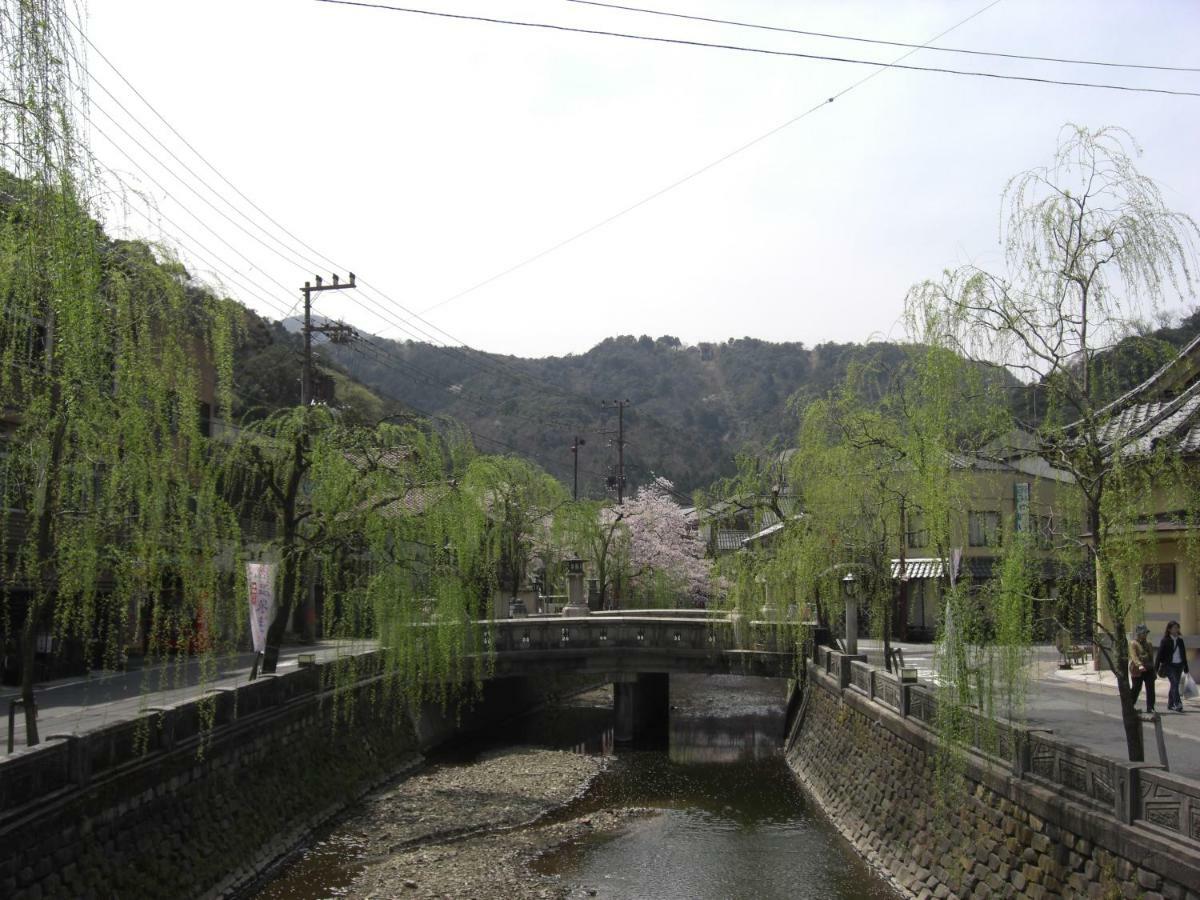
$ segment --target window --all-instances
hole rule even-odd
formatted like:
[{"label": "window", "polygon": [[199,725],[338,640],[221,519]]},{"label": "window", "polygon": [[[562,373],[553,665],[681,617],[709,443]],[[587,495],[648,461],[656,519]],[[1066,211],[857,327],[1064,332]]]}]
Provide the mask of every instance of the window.
[{"label": "window", "polygon": [[1034,515],[1032,518],[1035,530],[1035,536],[1036,544],[1039,549],[1052,549],[1055,541],[1055,530],[1053,516]]},{"label": "window", "polygon": [[1148,594],[1176,594],[1176,563],[1171,563],[1146,565],[1142,567],[1142,592]]},{"label": "window", "polygon": [[906,521],[906,545],[908,549],[920,549],[925,547],[929,544],[928,529],[924,527],[923,520],[920,516],[910,515]]},{"label": "window", "polygon": [[968,544],[975,547],[1000,546],[1000,513],[991,511],[970,511],[968,518]]}]

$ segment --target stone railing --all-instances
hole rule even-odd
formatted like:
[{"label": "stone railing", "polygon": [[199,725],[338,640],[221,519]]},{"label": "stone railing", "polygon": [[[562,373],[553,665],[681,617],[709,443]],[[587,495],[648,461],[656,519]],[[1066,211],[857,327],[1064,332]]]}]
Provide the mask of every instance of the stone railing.
[{"label": "stone railing", "polygon": [[482,623],[484,644],[498,655],[574,649],[609,650],[616,648],[686,654],[736,652],[752,652],[793,655],[791,633],[781,640],[780,629],[775,623],[691,615],[668,615],[671,611],[633,612],[619,614],[597,614],[575,617],[527,617]]},{"label": "stone railing", "polygon": [[903,682],[894,675],[868,665],[864,656],[850,656],[824,646],[816,650],[809,669],[814,681],[828,689],[846,692],[883,707],[932,737],[944,726],[959,734],[970,751],[983,761],[1030,785],[1044,788],[1081,806],[1114,817],[1117,821],[1181,838],[1200,849],[1200,781],[1165,771],[1155,764],[1130,762],[1105,757],[1057,738],[1051,732],[983,715],[975,709],[954,708],[955,722],[940,722],[937,690],[927,683]]},{"label": "stone railing", "polygon": [[211,739],[222,727],[242,723],[258,715],[279,710],[296,700],[313,697],[337,683],[335,669],[353,665],[357,680],[370,678],[382,671],[382,657],[377,650],[364,654],[324,662],[276,677],[267,675],[256,681],[208,692],[201,699],[189,698],[163,707],[149,706],[133,717],[81,733],[50,733],[40,745],[21,749],[0,759],[0,826],[9,813],[32,801],[44,801],[58,792],[77,789],[99,778],[121,772],[126,766],[139,765],[149,756]]}]

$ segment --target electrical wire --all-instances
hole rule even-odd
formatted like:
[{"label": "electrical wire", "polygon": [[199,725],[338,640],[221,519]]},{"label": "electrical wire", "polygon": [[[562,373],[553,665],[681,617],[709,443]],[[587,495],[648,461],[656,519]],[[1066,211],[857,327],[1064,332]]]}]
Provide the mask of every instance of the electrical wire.
[{"label": "electrical wire", "polygon": [[[462,422],[458,423],[475,439],[484,441],[503,448],[515,454],[535,459],[549,471],[566,467],[566,463],[562,461],[549,462],[541,454],[522,449],[500,439],[484,434]],[[443,414],[435,413],[419,405],[380,391],[381,396],[394,402],[414,410],[430,419],[449,418]],[[582,472],[605,478],[606,474],[593,470],[581,468]]]},{"label": "electrical wire", "polygon": [[[452,19],[522,27],[665,44],[848,64],[878,66],[884,63],[856,58],[752,47],[740,45],[637,34],[521,20],[504,19],[366,2],[362,0],[315,0],[318,2],[341,6],[364,8]],[[1056,79],[1029,75],[1008,74],[942,67],[909,65],[893,63],[888,67],[909,71],[915,71],[1062,86],[1140,93],[1200,97],[1200,91],[1188,91],[1163,88]]]},{"label": "electrical wire", "polygon": [[[90,39],[77,23],[70,21],[91,48],[148,109],[209,169],[252,208],[297,244],[336,269],[344,268],[298,237],[252,200],[189,142]],[[270,232],[225,197],[185,162],[118,99],[87,67],[80,65],[96,85],[119,106],[121,110],[202,185],[219,198],[232,210],[290,253],[296,251]],[[402,324],[382,313],[386,322],[420,341],[427,340],[440,351],[458,355],[479,371],[504,372],[529,380],[526,376],[492,360],[484,364],[455,347],[445,345],[445,341],[418,326]],[[204,202],[258,243],[286,262],[304,269],[305,265],[273,248],[232,220],[183,180],[173,168],[166,165],[131,135],[105,110],[97,104],[93,104],[145,152]],[[459,339],[416,315],[379,289],[362,282],[363,286],[373,290],[386,301],[411,317],[418,319],[467,349],[480,353]],[[561,389],[548,383],[541,384],[561,394]],[[284,318],[290,317],[298,304],[297,300]],[[353,295],[350,302],[358,302]],[[310,256],[306,262],[314,263]],[[590,398],[580,398],[590,403]]]},{"label": "electrical wire", "polygon": [[[497,273],[422,310],[422,315],[462,298],[579,240],[686,184],[711,170],[751,149],[860,87],[900,62],[918,52],[919,48],[906,51],[890,63],[880,63],[877,69],[785,121],[646,196],[591,225]],[[931,38],[930,42],[940,39],[996,6],[1001,0],[991,0],[987,4]]]},{"label": "electrical wire", "polygon": [[707,17],[624,5],[596,0],[567,0],[576,4],[685,20],[724,25],[774,32],[894,47],[923,49],[937,52],[1050,63],[1173,72],[1200,72],[1200,67],[1174,66],[1103,61],[957,48],[918,44],[841,34],[814,31],[733,20]]}]

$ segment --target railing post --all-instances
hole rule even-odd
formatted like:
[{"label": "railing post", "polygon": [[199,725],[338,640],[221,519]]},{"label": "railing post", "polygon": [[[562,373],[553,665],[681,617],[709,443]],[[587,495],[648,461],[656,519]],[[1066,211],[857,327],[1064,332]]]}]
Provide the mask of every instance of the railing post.
[{"label": "railing post", "polygon": [[[24,709],[24,700],[21,698],[15,698],[10,701],[8,716],[8,727],[7,752],[11,754],[14,750],[15,746],[15,720],[17,708]],[[35,720],[37,716],[37,702],[35,697],[33,703],[33,711]],[[28,734],[27,736],[27,746],[28,744]]]},{"label": "railing post", "polygon": [[68,758],[68,776],[71,783],[78,786],[85,786],[90,780],[91,770],[90,757],[85,740],[81,739],[80,735],[72,733],[48,735],[47,740],[60,740],[66,743]]},{"label": "railing post", "polygon": [[1158,713],[1150,713],[1140,716],[1140,722],[1144,723],[1148,722],[1152,723],[1154,727],[1159,763],[1165,771],[1170,771],[1169,766],[1165,741],[1161,718]]}]

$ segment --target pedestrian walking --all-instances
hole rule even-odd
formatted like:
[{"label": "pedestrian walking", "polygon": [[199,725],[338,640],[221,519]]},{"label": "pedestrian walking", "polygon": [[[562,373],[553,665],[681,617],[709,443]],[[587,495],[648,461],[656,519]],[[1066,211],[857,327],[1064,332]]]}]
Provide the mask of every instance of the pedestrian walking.
[{"label": "pedestrian walking", "polygon": [[1144,685],[1146,692],[1146,712],[1154,712],[1155,697],[1154,682],[1156,675],[1153,663],[1154,651],[1148,640],[1149,629],[1143,623],[1135,627],[1135,638],[1129,643],[1129,669],[1132,691],[1132,702],[1135,706]]},{"label": "pedestrian walking", "polygon": [[1172,711],[1183,712],[1183,706],[1180,691],[1180,684],[1183,674],[1188,672],[1186,649],[1180,633],[1180,624],[1176,621],[1170,621],[1167,626],[1158,649],[1155,668],[1158,674],[1166,677],[1169,682],[1168,709]]}]

